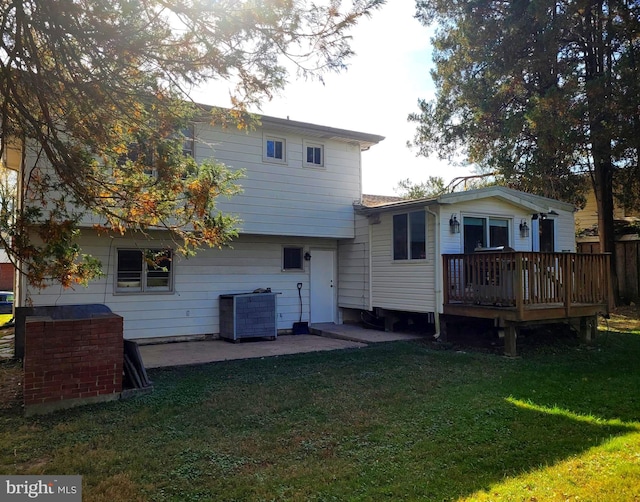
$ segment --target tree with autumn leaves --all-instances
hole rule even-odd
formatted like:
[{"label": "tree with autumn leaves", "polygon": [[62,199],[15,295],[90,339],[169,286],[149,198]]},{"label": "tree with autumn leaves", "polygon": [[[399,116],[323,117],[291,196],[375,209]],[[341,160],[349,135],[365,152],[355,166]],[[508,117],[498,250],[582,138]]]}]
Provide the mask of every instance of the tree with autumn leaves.
[{"label": "tree with autumn leaves", "polygon": [[[79,223],[90,214],[98,219],[97,231],[120,233],[161,229],[171,233],[179,252],[188,255],[205,246],[225,246],[235,234],[234,219],[216,210],[216,198],[238,193],[238,175],[212,159],[200,164],[182,151],[186,133],[193,121],[205,121],[228,127],[252,127],[252,117],[246,112],[284,87],[291,74],[317,78],[324,72],[341,70],[351,54],[348,32],[358,21],[382,4],[384,0],[329,0],[319,3],[293,0],[0,0],[1,45],[0,50],[0,157],[17,144],[22,145],[20,196],[31,202],[15,211],[3,210],[0,215],[0,238],[13,262],[18,263],[31,284],[39,287],[54,279],[64,285],[84,283],[101,273],[99,262],[78,248]],[[231,83],[231,109],[203,108],[189,100],[190,90],[215,79]]]},{"label": "tree with autumn leaves", "polygon": [[[581,0],[573,1],[528,0],[504,1],[480,0],[417,0],[417,17],[426,25],[435,25],[433,76],[437,91],[435,102],[419,101],[420,110],[410,117],[418,126],[414,143],[423,154],[462,155],[482,169],[496,171],[501,183],[525,191],[577,203],[581,202],[585,174],[591,179],[597,199],[601,250],[614,252],[613,206],[616,195],[627,207],[640,207],[640,3],[629,0]],[[612,271],[615,275],[615,257],[612,253]]]}]

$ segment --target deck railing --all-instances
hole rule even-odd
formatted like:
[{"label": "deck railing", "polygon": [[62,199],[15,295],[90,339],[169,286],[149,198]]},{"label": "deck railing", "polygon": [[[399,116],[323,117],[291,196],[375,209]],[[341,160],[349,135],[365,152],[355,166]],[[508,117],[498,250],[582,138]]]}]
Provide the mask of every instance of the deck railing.
[{"label": "deck railing", "polygon": [[609,254],[546,253],[526,252],[508,252],[503,253],[450,254],[443,255],[444,291],[444,304],[488,305],[502,307],[514,307],[519,310],[535,306],[554,305],[608,305],[610,297],[609,262]]}]

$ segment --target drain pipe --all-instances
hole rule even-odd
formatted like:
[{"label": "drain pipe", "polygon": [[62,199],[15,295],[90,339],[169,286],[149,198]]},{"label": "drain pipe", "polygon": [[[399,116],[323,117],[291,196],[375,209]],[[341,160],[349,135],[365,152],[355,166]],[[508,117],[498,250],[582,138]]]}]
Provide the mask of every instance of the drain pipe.
[{"label": "drain pipe", "polygon": [[436,280],[435,289],[435,308],[434,317],[435,333],[434,338],[440,338],[440,330],[439,307],[442,303],[442,259],[440,255],[440,219],[438,214],[432,211],[427,206],[426,212],[434,217],[435,223],[435,230],[434,228],[435,236],[434,242],[435,264],[435,276]]}]

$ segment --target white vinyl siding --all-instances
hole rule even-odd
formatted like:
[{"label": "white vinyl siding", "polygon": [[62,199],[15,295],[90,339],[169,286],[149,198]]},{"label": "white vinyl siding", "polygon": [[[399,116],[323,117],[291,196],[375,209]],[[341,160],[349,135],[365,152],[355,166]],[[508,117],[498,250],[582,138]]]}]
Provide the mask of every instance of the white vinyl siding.
[{"label": "white vinyl siding", "polygon": [[[488,232],[489,220],[508,230],[510,246],[519,251],[532,251],[532,236],[521,238],[518,226],[523,219],[531,227],[531,217],[535,210],[520,206],[496,197],[486,197],[468,201],[431,206],[430,210],[439,215],[439,225],[434,224],[434,217],[427,213],[427,259],[423,261],[393,260],[393,212],[381,212],[376,219],[380,222],[370,225],[371,238],[370,243],[370,282],[354,289],[354,291],[367,291],[367,285],[370,289],[371,299],[370,307],[411,312],[442,312],[442,305],[436,305],[436,290],[442,288],[442,278],[435,275],[436,271],[435,260],[441,260],[441,255],[435,256],[435,229],[439,227],[440,254],[455,254],[463,252],[464,233],[451,234],[448,221],[454,213],[460,222],[466,216],[485,218]],[[555,236],[557,253],[564,250],[575,251],[573,212],[552,205],[548,210],[552,209],[559,214],[553,216],[556,227]],[[354,253],[355,246],[351,247],[345,246],[346,250]],[[352,306],[341,301],[344,306]]]},{"label": "white vinyl siding", "polygon": [[[517,251],[531,251],[533,235],[531,217],[534,211],[495,197],[486,198],[446,205],[446,212],[441,217],[441,248],[443,254],[452,254],[464,252],[463,244],[464,240],[464,229],[462,224],[460,234],[450,234],[448,222],[451,214],[457,214],[459,222],[464,216],[486,218],[488,223],[489,219],[508,221],[509,245]],[[573,213],[559,208],[553,208],[558,215],[554,217],[556,228],[555,252],[560,252],[564,250],[575,251],[575,241],[574,218]],[[530,237],[520,237],[519,226],[522,221],[526,221],[530,229]]]},{"label": "white vinyl siding", "polygon": [[338,307],[349,308],[371,310],[370,298],[369,279],[370,268],[369,263],[370,256],[369,229],[369,220],[366,216],[357,215],[355,222],[355,238],[353,239],[339,241],[338,252],[338,274],[339,278],[338,297]]},{"label": "white vinyl siding", "polygon": [[83,251],[93,254],[102,261],[106,276],[90,283],[88,287],[77,286],[67,290],[57,285],[38,291],[28,291],[34,306],[96,303],[105,304],[116,314],[123,316],[125,337],[129,339],[199,335],[217,335],[219,331],[218,301],[221,294],[251,292],[259,288],[270,288],[277,293],[277,329],[288,330],[300,317],[297,284],[302,282],[303,316],[309,319],[309,267],[296,271],[282,272],[282,246],[321,247],[325,249],[337,249],[337,241],[333,239],[299,239],[244,235],[235,240],[232,249],[206,249],[187,259],[175,255],[173,263],[174,290],[172,294],[154,295],[123,295],[114,293],[116,265],[116,248],[133,249],[153,245],[160,248],[171,245],[171,241],[159,233],[153,233],[151,241],[122,238],[113,238],[113,245],[106,239],[92,235],[83,236],[80,241]]},{"label": "white vinyl siding", "polygon": [[371,225],[371,264],[372,270],[371,277],[372,307],[411,312],[435,312],[435,289],[434,236],[433,232],[434,225],[427,224],[426,247],[427,260],[407,260],[401,261],[393,259],[393,249],[391,236],[393,231],[393,214],[383,212],[380,216],[380,223]]},{"label": "white vinyl siding", "polygon": [[241,232],[250,234],[346,238],[352,238],[354,234],[354,222],[353,201],[360,198],[360,149],[358,145],[337,141],[324,141],[324,169],[305,169],[304,164],[303,137],[290,134],[284,135],[287,145],[287,164],[262,162],[262,134],[258,132],[245,132],[204,128],[200,132],[201,144],[198,149],[198,157],[214,156],[217,160],[232,168],[243,169],[246,175],[238,182],[242,185],[243,193],[231,199],[219,198],[218,208],[225,212],[234,213],[242,219]]},{"label": "white vinyl siding", "polygon": [[[229,199],[220,196],[217,200],[217,207],[224,212],[233,213],[241,219],[240,232],[250,234],[342,238],[352,238],[354,234],[354,222],[353,201],[360,199],[361,177],[361,153],[359,144],[338,140],[323,140],[323,169],[309,169],[304,167],[303,143],[308,139],[301,134],[285,133],[276,130],[265,132],[258,130],[250,132],[217,128],[198,122],[194,127],[195,139],[195,155],[198,162],[211,158],[226,165],[233,170],[243,170],[245,175],[239,182],[244,192]],[[272,137],[285,139],[286,163],[266,162],[263,156],[264,137]],[[105,222],[93,215],[86,214],[81,225],[88,227]],[[27,165],[31,165],[37,155],[37,151],[29,149]]]}]

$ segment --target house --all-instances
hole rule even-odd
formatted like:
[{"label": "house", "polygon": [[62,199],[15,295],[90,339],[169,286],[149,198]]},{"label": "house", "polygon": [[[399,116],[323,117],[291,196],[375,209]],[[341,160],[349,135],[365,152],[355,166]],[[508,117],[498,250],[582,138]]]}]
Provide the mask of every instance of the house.
[{"label": "house", "polygon": [[[15,145],[9,144],[3,151],[2,157],[0,160],[0,190],[2,197],[7,197],[12,198],[11,194],[15,188],[17,181],[17,174],[20,170],[21,156],[21,150],[15,147]],[[14,290],[15,273],[15,269],[14,265],[4,249],[0,249],[0,290],[9,292]],[[12,201],[6,205],[11,205]],[[7,204],[7,201],[2,202]]]},{"label": "house", "polygon": [[[616,292],[616,296],[623,302],[640,302],[640,231],[640,214],[636,211],[624,208],[614,197],[614,214],[616,269],[617,280],[612,286]],[[596,197],[592,187],[587,193],[586,202],[584,208],[576,212],[577,250],[582,253],[600,253],[600,248],[598,226],[598,213]]]},{"label": "house", "polygon": [[[386,320],[386,328],[391,330],[394,320],[404,313],[424,314],[433,324],[437,334],[444,332],[447,320],[462,317],[494,319],[500,328],[506,328],[513,346],[507,350],[515,354],[515,330],[521,323],[563,319],[588,319],[593,330],[593,316],[608,309],[608,273],[605,254],[585,262],[575,252],[574,208],[571,204],[495,186],[416,200],[385,201],[364,196],[355,209],[357,214],[355,239],[340,246],[340,307],[372,311]],[[576,282],[589,279],[588,285]]]},{"label": "house", "polygon": [[[55,284],[42,290],[31,290],[22,278],[17,302],[34,306],[102,304],[124,318],[124,337],[144,341],[171,340],[221,334],[221,296],[267,290],[277,294],[275,330],[288,331],[300,320],[312,323],[338,323],[359,320],[362,312],[373,312],[387,320],[387,329],[403,312],[424,315],[439,335],[445,335],[447,323],[461,317],[492,319],[505,333],[508,353],[515,353],[515,331],[522,323],[574,319],[585,325],[583,331],[594,330],[593,316],[608,309],[608,271],[605,254],[585,260],[575,255],[574,208],[569,204],[497,186],[415,200],[362,195],[361,153],[383,140],[381,136],[264,116],[260,127],[248,132],[217,128],[204,122],[194,124],[191,153],[198,160],[214,157],[233,169],[244,169],[243,194],[219,202],[218,208],[241,218],[240,234],[230,248],[203,250],[189,260],[173,254],[170,235],[152,230],[147,237],[98,235],[87,221],[79,243],[83,250],[102,260],[105,275],[85,288],[65,289]],[[161,270],[148,268],[142,258],[146,252],[168,254]]]},{"label": "house", "polygon": [[[203,250],[187,260],[171,253],[172,243],[169,235],[160,231],[149,231],[149,239],[137,235],[99,236],[92,228],[92,222],[85,223],[79,243],[83,250],[100,259],[106,275],[84,287],[68,289],[53,285],[42,290],[29,289],[25,279],[21,280],[19,305],[47,306],[52,305],[103,304],[124,318],[124,334],[127,339],[148,340],[189,338],[220,334],[219,296],[270,288],[277,296],[277,330],[290,330],[295,321],[341,322],[341,312],[338,307],[338,252],[341,242],[354,240],[355,234],[353,203],[361,196],[361,153],[383,140],[382,136],[263,116],[260,127],[248,132],[215,127],[204,121],[194,124],[192,152],[197,161],[212,157],[234,169],[244,169],[245,175],[241,182],[244,192],[228,200],[219,200],[218,209],[241,218],[240,235],[233,242],[231,248]],[[146,251],[168,253],[163,270],[151,270],[142,263]]]}]

